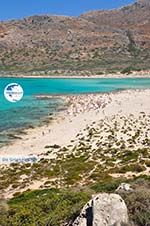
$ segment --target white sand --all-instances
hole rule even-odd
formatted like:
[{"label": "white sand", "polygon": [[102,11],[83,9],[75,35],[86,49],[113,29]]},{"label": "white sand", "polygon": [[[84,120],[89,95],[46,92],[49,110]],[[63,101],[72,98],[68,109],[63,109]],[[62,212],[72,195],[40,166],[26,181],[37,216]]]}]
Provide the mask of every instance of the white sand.
[{"label": "white sand", "polygon": [[74,97],[62,97],[67,99],[71,104],[67,111],[63,112],[58,115],[57,119],[52,122],[51,124],[38,127],[34,129],[27,129],[27,135],[21,135],[22,139],[20,140],[15,140],[11,145],[5,146],[0,149],[0,157],[6,156],[19,155],[28,155],[32,154],[37,155],[46,152],[47,150],[44,146],[49,145],[57,144],[63,146],[70,144],[70,141],[75,139],[76,135],[83,130],[86,126],[90,124],[94,121],[97,121],[105,118],[106,121],[108,116],[108,118],[118,114],[119,115],[128,116],[132,114],[136,116],[141,112],[145,112],[145,114],[150,114],[150,89],[145,90],[129,90],[115,93],[105,94],[98,94],[82,95]]}]

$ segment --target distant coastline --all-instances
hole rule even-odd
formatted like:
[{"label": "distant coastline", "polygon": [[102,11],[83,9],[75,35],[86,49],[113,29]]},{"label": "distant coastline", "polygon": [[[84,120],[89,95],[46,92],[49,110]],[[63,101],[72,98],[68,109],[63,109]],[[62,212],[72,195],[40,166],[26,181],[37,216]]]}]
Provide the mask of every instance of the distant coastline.
[{"label": "distant coastline", "polygon": [[83,78],[81,79],[86,78],[150,78],[150,71],[142,71],[140,72],[134,72],[129,74],[117,73],[100,74],[82,75],[76,74],[78,75],[66,75],[60,74],[52,75],[39,73],[38,75],[36,74],[32,74],[28,73],[24,74],[20,73],[21,74],[4,74],[3,76],[0,72],[0,78],[38,78],[36,79],[41,78]]}]

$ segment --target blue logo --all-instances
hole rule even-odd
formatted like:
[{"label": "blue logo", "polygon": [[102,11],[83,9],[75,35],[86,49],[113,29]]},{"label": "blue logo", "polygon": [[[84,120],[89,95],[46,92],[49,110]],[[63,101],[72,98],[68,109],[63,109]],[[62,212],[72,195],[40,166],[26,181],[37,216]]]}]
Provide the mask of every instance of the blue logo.
[{"label": "blue logo", "polygon": [[23,95],[23,89],[19,84],[15,83],[11,83],[7,85],[4,90],[4,95],[6,99],[10,102],[15,102],[13,103],[20,101],[22,99]]}]

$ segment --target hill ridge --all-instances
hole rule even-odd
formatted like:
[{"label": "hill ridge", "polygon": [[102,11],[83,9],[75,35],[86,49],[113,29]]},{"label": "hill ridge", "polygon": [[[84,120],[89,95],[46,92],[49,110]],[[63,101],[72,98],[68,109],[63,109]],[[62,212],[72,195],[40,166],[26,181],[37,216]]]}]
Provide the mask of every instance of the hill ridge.
[{"label": "hill ridge", "polygon": [[51,71],[60,71],[60,73],[67,70],[72,71],[79,71],[86,70],[92,73],[100,73],[121,71],[130,68],[134,70],[149,69],[150,62],[149,58],[150,54],[150,15],[149,17],[150,5],[148,0],[140,0],[133,4],[114,10],[104,10],[92,11],[82,14],[77,17],[50,15],[36,15],[27,17],[20,20],[15,20],[3,22],[0,22],[0,69],[1,73],[15,72],[24,73],[36,71],[42,71],[45,73],[51,73]]}]

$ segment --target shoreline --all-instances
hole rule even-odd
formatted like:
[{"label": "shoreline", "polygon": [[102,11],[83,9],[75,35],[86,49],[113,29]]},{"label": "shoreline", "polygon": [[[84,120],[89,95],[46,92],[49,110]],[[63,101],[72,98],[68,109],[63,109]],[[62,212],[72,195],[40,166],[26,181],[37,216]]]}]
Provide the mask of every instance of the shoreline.
[{"label": "shoreline", "polygon": [[[15,138],[7,142],[0,146],[0,150],[8,146],[14,145],[14,143],[23,137],[29,132],[38,128],[40,129],[41,128],[51,126],[53,122],[54,122],[62,118],[66,117],[65,113],[68,111],[67,104],[68,106],[69,99],[76,97],[77,97],[81,98],[89,96],[88,97],[92,95],[93,97],[96,96],[107,95],[114,94],[118,94],[124,92],[137,91],[135,92],[150,90],[149,88],[144,88],[140,89],[137,88],[133,89],[119,89],[108,92],[97,92],[74,94],[63,94],[57,95],[59,94],[51,95],[53,94],[39,95],[35,95],[35,98],[40,99],[45,99],[58,98],[64,101],[64,109],[59,111],[59,110],[53,113],[53,115],[47,116],[46,116],[40,120],[39,120],[38,124],[34,125],[31,124],[26,126],[27,127],[21,127],[14,129],[12,129],[8,132]],[[2,158],[2,157],[0,152],[0,163]],[[15,156],[9,156],[13,158]],[[8,156],[3,156],[4,158]],[[20,155],[18,155],[19,157],[20,159]],[[62,108],[61,105],[60,108]],[[2,132],[5,133],[5,131]],[[25,157],[27,157],[26,154]],[[20,135],[19,133],[20,131]]]},{"label": "shoreline", "polygon": [[[98,120],[107,118],[118,114],[123,115],[127,115],[131,114],[138,115],[140,111],[146,111],[147,114],[150,114],[150,108],[148,104],[150,95],[150,89],[143,89],[141,90],[138,89],[134,90],[122,90],[115,92],[107,93],[85,94],[66,96],[58,96],[64,99],[68,105],[68,109],[58,113],[51,122],[34,128],[25,129],[26,134],[20,136],[22,139],[15,139],[12,143],[7,145],[0,148],[0,157],[5,157],[12,154],[21,156],[32,155],[42,156],[47,151],[46,146],[56,144],[63,147],[67,145],[71,145],[71,140],[76,139],[76,135],[85,129],[85,127],[94,121],[97,122]],[[50,157],[54,158],[55,154]]]},{"label": "shoreline", "polygon": [[135,73],[127,74],[119,74],[115,73],[117,74],[109,74],[95,75],[97,74],[93,75],[41,75],[43,74],[39,75],[29,75],[31,74],[27,75],[23,74],[9,75],[10,74],[6,75],[3,75],[5,76],[0,75],[0,78],[37,78],[35,79],[41,78],[45,79],[46,78],[50,78],[55,79],[53,78],[60,79],[58,78],[63,79],[63,78],[66,79],[81,79],[79,78],[84,79],[89,79],[87,78],[91,79],[104,78],[108,79],[106,78],[114,78],[118,79],[125,78],[150,78],[150,73],[146,74]]},{"label": "shoreline", "polygon": [[[9,184],[2,183],[6,186],[3,192],[5,198],[12,198],[16,192],[22,193],[28,189],[34,190],[50,187],[59,187],[64,186],[63,178],[67,178],[67,174],[72,176],[72,170],[69,174],[70,164],[77,165],[79,160],[79,169],[81,162],[81,157],[87,156],[88,161],[83,158],[85,164],[89,164],[90,170],[85,178],[83,177],[80,182],[84,186],[86,183],[86,177],[93,184],[92,173],[101,179],[101,175],[99,170],[106,168],[104,174],[114,179],[123,177],[129,179],[135,176],[145,175],[149,176],[150,170],[148,155],[150,148],[149,144],[150,140],[150,107],[149,103],[150,93],[150,89],[143,90],[137,89],[135,90],[125,90],[118,92],[72,96],[62,96],[68,104],[67,109],[59,113],[55,119],[50,123],[31,129],[27,129],[25,135],[21,135],[22,139],[16,140],[12,144],[0,149],[0,168],[5,175],[14,168],[17,171],[13,171],[15,176],[18,169],[18,178],[14,180],[10,180]],[[60,177],[54,169],[60,166],[66,167],[64,172],[60,173]],[[6,163],[1,163],[2,156],[6,161]],[[30,170],[30,174],[25,173],[24,169]],[[16,160],[10,163],[9,158]],[[22,159],[20,162],[15,159]],[[53,173],[52,175],[46,171]],[[38,167],[41,167],[40,172]],[[127,158],[129,163],[128,167]],[[66,165],[66,159],[68,162]],[[140,161],[145,161],[144,163]]]}]

